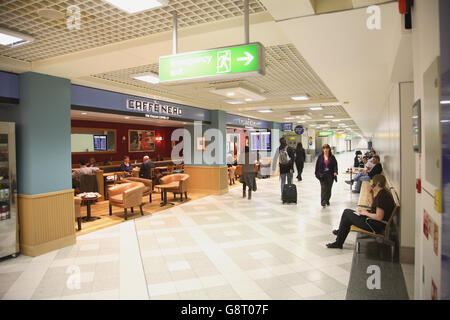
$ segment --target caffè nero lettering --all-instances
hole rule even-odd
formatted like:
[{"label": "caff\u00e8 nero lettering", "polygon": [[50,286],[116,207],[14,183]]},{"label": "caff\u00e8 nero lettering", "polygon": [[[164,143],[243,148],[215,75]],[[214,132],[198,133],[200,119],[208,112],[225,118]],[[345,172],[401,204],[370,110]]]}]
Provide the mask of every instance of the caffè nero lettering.
[{"label": "caff\u00e8 nero lettering", "polygon": [[127,99],[127,109],[130,109],[139,111],[143,111],[152,113],[161,114],[181,116],[182,114],[182,109],[179,107],[172,106],[161,104],[157,101],[152,102],[143,100]]}]

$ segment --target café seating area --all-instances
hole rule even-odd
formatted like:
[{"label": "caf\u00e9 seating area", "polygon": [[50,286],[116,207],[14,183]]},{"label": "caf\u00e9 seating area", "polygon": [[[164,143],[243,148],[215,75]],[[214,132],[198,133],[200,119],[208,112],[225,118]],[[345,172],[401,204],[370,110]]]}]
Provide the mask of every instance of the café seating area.
[{"label": "caf\u00e9 seating area", "polygon": [[[147,214],[152,214],[158,211],[165,209],[168,204],[176,205],[192,199],[197,199],[207,195],[189,192],[187,183],[189,178],[189,174],[184,174],[184,164],[176,164],[170,161],[155,162],[156,167],[151,170],[151,179],[139,178],[139,163],[135,164],[131,174],[121,171],[119,166],[99,166],[94,175],[80,175],[80,181],[88,181],[80,185],[81,194],[74,196],[75,216],[75,222],[77,234],[85,233],[119,223],[130,218],[135,218]],[[87,194],[95,199],[82,198]],[[170,201],[175,200],[175,203],[167,201],[167,194],[169,194]],[[92,216],[87,219],[87,215]]]}]

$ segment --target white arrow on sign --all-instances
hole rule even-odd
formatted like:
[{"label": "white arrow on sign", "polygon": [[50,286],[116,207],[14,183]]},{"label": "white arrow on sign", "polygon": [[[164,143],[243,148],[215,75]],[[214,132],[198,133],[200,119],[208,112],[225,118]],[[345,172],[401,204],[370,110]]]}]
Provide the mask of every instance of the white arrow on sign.
[{"label": "white arrow on sign", "polygon": [[254,58],[255,57],[248,52],[245,52],[246,57],[241,57],[236,60],[240,62],[243,61],[248,61],[244,64],[245,66],[249,65]]}]

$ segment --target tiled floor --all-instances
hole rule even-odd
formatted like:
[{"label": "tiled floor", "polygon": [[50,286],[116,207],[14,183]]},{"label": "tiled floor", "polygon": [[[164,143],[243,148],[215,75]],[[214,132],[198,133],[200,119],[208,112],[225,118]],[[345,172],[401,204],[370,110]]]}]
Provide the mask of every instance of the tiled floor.
[{"label": "tiled floor", "polygon": [[[258,191],[253,194],[253,200],[242,199],[242,188],[231,188],[228,194],[221,196],[210,196],[114,226],[77,237],[77,244],[34,258],[24,256],[0,262],[0,298],[5,299],[345,299],[350,272],[354,246],[354,234],[350,235],[343,250],[332,250],[325,247],[326,243],[335,240],[330,231],[336,227],[344,207],[354,207],[358,195],[352,194],[344,181],[347,177],[340,175],[338,184],[334,186],[331,207],[323,209],[320,205],[320,186],[313,173],[313,164],[306,164],[302,182],[297,182],[299,201],[298,205],[281,205],[278,177],[258,181]],[[352,160],[352,154],[337,156],[342,171]]]}]

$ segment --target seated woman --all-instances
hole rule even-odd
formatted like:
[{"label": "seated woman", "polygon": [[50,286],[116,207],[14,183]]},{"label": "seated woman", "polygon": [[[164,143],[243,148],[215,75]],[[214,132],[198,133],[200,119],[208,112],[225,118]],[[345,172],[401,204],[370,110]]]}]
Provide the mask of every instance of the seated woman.
[{"label": "seated woman", "polygon": [[127,174],[131,174],[132,170],[133,170],[133,166],[130,164],[130,160],[129,156],[124,156],[123,161],[120,165],[120,170],[129,173]]},{"label": "seated woman", "polygon": [[337,236],[336,241],[332,243],[327,244],[327,248],[338,248],[342,249],[344,243],[352,225],[354,225],[359,228],[379,234],[383,233],[387,222],[391,215],[395,206],[394,200],[390,192],[386,188],[386,179],[383,175],[379,174],[373,177],[373,183],[370,190],[370,196],[371,208],[368,212],[362,210],[358,212],[354,210],[347,209],[343,212],[338,230],[333,230],[333,234]]}]

